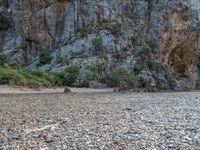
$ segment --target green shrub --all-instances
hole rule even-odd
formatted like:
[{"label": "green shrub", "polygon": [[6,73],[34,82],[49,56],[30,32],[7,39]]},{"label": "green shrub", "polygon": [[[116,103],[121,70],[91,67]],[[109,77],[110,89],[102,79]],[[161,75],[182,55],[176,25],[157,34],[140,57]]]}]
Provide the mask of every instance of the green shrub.
[{"label": "green shrub", "polygon": [[0,30],[2,31],[6,31],[10,28],[12,27],[12,18],[10,14],[11,13],[7,13],[9,12],[5,9],[4,10],[0,12]]},{"label": "green shrub", "polygon": [[115,70],[110,72],[106,75],[105,82],[108,86],[113,87],[118,87],[120,85],[120,81],[123,80],[124,76],[126,76],[127,72],[127,71],[122,68],[118,68]]},{"label": "green shrub", "polygon": [[86,69],[91,71],[94,72],[98,72],[98,69],[96,65],[86,65],[85,67]]},{"label": "green shrub", "polygon": [[142,63],[142,62],[137,65],[138,67],[136,68],[140,71],[145,70],[147,67],[146,63]]},{"label": "green shrub", "polygon": [[122,35],[122,24],[118,23],[114,23],[116,24],[112,24],[110,27],[110,30],[112,34],[118,36]]},{"label": "green shrub", "polygon": [[63,73],[49,73],[53,76],[54,84],[55,85],[62,86],[64,84],[63,77],[64,76]]},{"label": "green shrub", "polygon": [[88,87],[91,80],[92,81],[99,81],[100,79],[100,77],[97,66],[95,65],[88,65],[86,66],[85,67],[85,73],[84,80],[82,84],[84,84],[82,86]]},{"label": "green shrub", "polygon": [[40,65],[49,64],[51,62],[52,58],[48,52],[44,51],[40,53],[39,57]]},{"label": "green shrub", "polygon": [[73,84],[78,77],[80,73],[80,67],[77,65],[70,65],[66,70],[64,75],[63,73],[63,84],[65,85],[69,85],[69,86]]},{"label": "green shrub", "polygon": [[129,74],[128,72],[127,77],[128,86],[133,87],[135,87],[138,81],[139,81],[139,77],[130,73]]},{"label": "green shrub", "polygon": [[69,58],[67,57],[58,57],[58,60],[57,60],[59,64],[66,65],[70,64],[69,63]]},{"label": "green shrub", "polygon": [[26,85],[26,80],[24,76],[22,75],[17,71],[13,69],[9,68],[4,68],[0,67],[0,84],[4,84],[15,85]]},{"label": "green shrub", "polygon": [[54,80],[50,73],[45,71],[41,69],[38,69],[36,70],[31,73],[27,75],[27,73],[24,74],[24,76],[28,76],[25,78],[29,79],[28,83],[26,84],[29,86],[51,86],[55,85],[54,82]]},{"label": "green shrub", "polygon": [[112,54],[112,58],[118,61],[120,61],[122,58],[122,54],[119,52],[113,52]]},{"label": "green shrub", "polygon": [[44,70],[40,69],[38,69],[34,71],[31,73],[34,77],[35,76],[39,78],[42,78],[47,80],[51,80],[51,77],[49,73]]},{"label": "green shrub", "polygon": [[4,65],[6,62],[6,56],[0,56],[0,66]]},{"label": "green shrub", "polygon": [[139,55],[141,58],[141,59],[138,66],[138,70],[142,70],[147,68],[147,67],[151,70],[157,71],[155,70],[157,70],[156,66],[157,68],[155,60],[153,57],[152,52],[152,48],[148,46],[143,46],[140,51],[139,54]]},{"label": "green shrub", "polygon": [[159,89],[159,91],[167,91],[171,90],[170,86],[168,84],[164,84],[164,85],[158,87]]},{"label": "green shrub", "polygon": [[62,79],[58,79],[57,74],[49,73],[39,69],[31,73],[23,72],[24,71],[19,71],[9,68],[4,68],[0,67],[0,84],[18,85],[28,86],[33,87],[47,86],[60,85],[62,84],[60,80]]},{"label": "green shrub", "polygon": [[56,85],[63,85],[64,81],[63,82],[64,78],[64,73],[57,73],[47,72],[41,69],[38,69],[34,71],[30,74],[37,78],[41,80],[42,78],[43,85],[47,86]]},{"label": "green shrub", "polygon": [[139,52],[139,55],[141,59],[141,62],[139,63],[142,63],[146,65],[147,67],[147,62],[150,60],[152,55],[151,54],[151,48],[148,46],[145,46],[141,47],[141,48]]},{"label": "green shrub", "polygon": [[29,45],[28,41],[24,40],[23,40],[20,45],[19,48],[23,50],[26,50],[28,47],[28,43]]},{"label": "green shrub", "polygon": [[87,27],[83,27],[81,31],[80,32],[82,38],[84,38],[88,36],[88,31]]},{"label": "green shrub", "polygon": [[148,46],[143,46],[140,52],[140,56],[144,59],[146,60],[150,58],[151,56],[151,48]]},{"label": "green shrub", "polygon": [[39,69],[34,70],[31,74],[34,76],[40,77],[39,78],[48,76],[47,72],[43,71],[45,70]]},{"label": "green shrub", "polygon": [[102,55],[100,56],[104,55],[105,51],[105,47],[104,47],[102,38],[96,38],[94,39],[93,39],[92,43],[94,50],[94,54],[97,55]]},{"label": "green shrub", "polygon": [[25,77],[30,80],[27,83],[28,86],[57,86],[55,85],[59,86],[63,85],[64,80],[63,75],[63,73],[57,73],[47,72],[41,69],[38,69],[29,74],[23,72]]},{"label": "green shrub", "polygon": [[29,73],[21,71],[22,72],[17,72],[20,74],[25,78],[26,82],[26,84],[24,85],[31,87],[35,87],[33,88],[47,85],[46,82],[44,85],[44,80],[42,80],[42,79],[32,75]]},{"label": "green shrub", "polygon": [[123,87],[124,85],[125,82],[127,87],[132,87],[136,86],[137,81],[138,83],[139,78],[135,75],[131,73],[130,73],[125,69],[121,67],[120,67],[118,68],[117,68],[113,71],[107,74],[104,80],[105,80],[105,82],[108,86],[113,87]]},{"label": "green shrub", "polygon": [[158,68],[156,63],[155,60],[156,59],[151,58],[153,59],[149,59],[147,64],[149,69],[156,72],[158,71],[157,67]]},{"label": "green shrub", "polygon": [[79,51],[76,52],[72,51],[71,54],[72,58],[83,58],[84,56],[83,57],[83,52]]},{"label": "green shrub", "polygon": [[131,48],[130,48],[127,46],[123,48],[123,51],[126,52],[131,52]]}]

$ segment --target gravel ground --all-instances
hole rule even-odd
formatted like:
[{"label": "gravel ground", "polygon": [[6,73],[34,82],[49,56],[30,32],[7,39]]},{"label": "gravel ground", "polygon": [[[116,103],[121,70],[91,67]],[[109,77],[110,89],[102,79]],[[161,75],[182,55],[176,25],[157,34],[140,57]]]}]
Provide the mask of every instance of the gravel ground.
[{"label": "gravel ground", "polygon": [[200,150],[200,92],[190,92],[188,93],[142,93],[138,94],[134,93],[130,94],[103,93],[89,94],[84,93],[56,94],[0,94],[0,150],[18,149],[23,150],[27,149],[38,150],[57,150],[61,149],[65,150],[88,149],[107,149],[111,150],[118,149],[122,150],[127,149],[133,150],[138,149],[160,149]]}]

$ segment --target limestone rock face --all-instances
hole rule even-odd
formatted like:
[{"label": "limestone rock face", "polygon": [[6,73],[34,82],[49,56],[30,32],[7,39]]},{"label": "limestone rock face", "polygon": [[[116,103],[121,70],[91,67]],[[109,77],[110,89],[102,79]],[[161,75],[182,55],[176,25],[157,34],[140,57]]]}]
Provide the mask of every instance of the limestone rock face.
[{"label": "limestone rock face", "polygon": [[[7,63],[16,68],[31,71],[39,67],[41,67],[49,71],[60,72],[64,71],[67,66],[71,64],[77,64],[83,69],[85,65],[96,64],[103,74],[119,66],[122,66],[137,75],[148,77],[151,87],[165,87],[168,85],[173,88],[184,89],[194,89],[199,79],[198,66],[198,41],[200,29],[199,20],[200,13],[199,10],[200,4],[198,0],[177,0],[175,1],[167,0],[88,0],[0,0],[0,55],[6,57]],[[51,62],[41,65],[39,56],[41,52],[46,52],[50,54],[52,58]],[[150,56],[146,50],[150,51]],[[145,75],[144,72],[149,72]]]},{"label": "limestone rock face", "polygon": [[163,30],[161,31],[160,46],[161,58],[163,62],[169,66],[171,72],[173,72],[184,76],[187,78],[182,78],[184,79],[177,82],[181,86],[185,86],[185,88],[194,88],[196,84],[196,73],[195,75],[197,60],[197,55],[196,50],[199,32],[199,28],[197,28],[195,24],[194,27],[192,23],[193,21],[192,14],[188,11],[188,7],[179,3],[173,11],[165,16],[164,25],[165,23]]},{"label": "limestone rock face", "polygon": [[196,10],[198,13],[200,19],[200,1],[198,0],[190,0],[192,9]]}]

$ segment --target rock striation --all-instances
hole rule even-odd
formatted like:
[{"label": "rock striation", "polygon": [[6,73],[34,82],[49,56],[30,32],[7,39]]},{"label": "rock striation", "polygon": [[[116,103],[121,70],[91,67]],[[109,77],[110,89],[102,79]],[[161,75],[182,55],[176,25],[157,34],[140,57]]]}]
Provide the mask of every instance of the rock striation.
[{"label": "rock striation", "polygon": [[[1,57],[5,57],[8,64],[16,68],[31,71],[39,67],[52,72],[62,72],[71,64],[78,64],[83,72],[86,65],[91,65],[96,64],[102,75],[118,66],[122,66],[131,72],[141,77],[150,83],[150,90],[169,87],[182,90],[194,89],[198,83],[200,74],[198,64],[199,60],[198,45],[200,29],[199,18],[200,14],[199,10],[200,4],[198,0],[177,0],[175,1],[167,0],[88,0],[0,0],[0,53]],[[52,59],[46,63],[40,63],[40,54],[43,52],[49,53]]]}]

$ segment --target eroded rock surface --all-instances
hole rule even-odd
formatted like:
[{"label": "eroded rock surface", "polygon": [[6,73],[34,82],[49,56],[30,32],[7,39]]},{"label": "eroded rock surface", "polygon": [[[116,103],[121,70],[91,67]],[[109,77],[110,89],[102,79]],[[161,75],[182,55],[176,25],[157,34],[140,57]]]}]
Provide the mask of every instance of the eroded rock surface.
[{"label": "eroded rock surface", "polygon": [[[149,1],[145,0],[106,0],[102,1],[98,0],[41,0],[0,0],[0,20],[6,20],[0,23],[0,40],[1,56],[6,57],[8,64],[18,69],[22,68],[26,70],[31,71],[38,67],[51,71],[57,72],[61,72],[65,70],[69,64],[78,64],[83,69],[85,65],[92,64],[97,64],[103,74],[119,66],[123,66],[131,72],[139,76],[143,76],[150,84],[152,88],[157,87],[165,88],[168,86],[175,89],[194,89],[199,78],[197,65],[199,60],[197,47],[200,28],[199,24],[198,9],[199,1],[179,0],[175,1],[165,0],[153,0]],[[44,51],[50,53],[53,61],[41,65],[39,61],[39,54]],[[94,40],[102,39],[102,45],[94,45]],[[151,53],[147,58],[146,47],[149,47]],[[61,63],[59,58],[65,58],[68,63]]]},{"label": "eroded rock surface", "polygon": [[196,84],[196,72],[197,59],[196,54],[197,54],[196,50],[199,32],[199,29],[195,27],[197,26],[192,26],[192,14],[188,11],[188,7],[184,5],[180,4],[178,4],[174,10],[169,14],[168,13],[165,17],[165,25],[163,30],[161,33],[161,58],[164,63],[167,64],[172,72],[182,75],[186,77],[186,79],[178,81],[179,86],[183,87],[184,86],[187,88],[194,88]]}]

